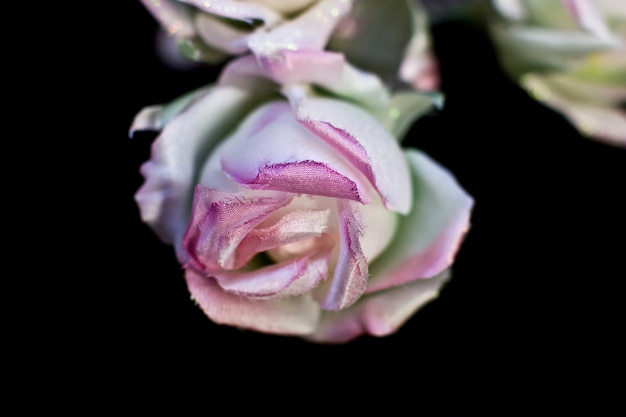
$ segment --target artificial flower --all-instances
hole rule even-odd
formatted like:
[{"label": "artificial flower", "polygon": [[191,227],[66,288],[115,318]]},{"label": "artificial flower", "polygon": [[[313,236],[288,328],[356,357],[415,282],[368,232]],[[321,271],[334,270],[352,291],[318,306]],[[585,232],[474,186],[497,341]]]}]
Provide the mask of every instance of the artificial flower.
[{"label": "artificial flower", "polygon": [[416,310],[435,297],[450,275],[450,268],[468,226],[473,201],[448,171],[418,150],[403,150],[398,141],[418,116],[433,106],[431,97],[415,91],[390,94],[379,79],[348,64],[341,53],[286,51],[265,60],[248,54],[229,63],[215,85],[195,91],[165,106],[150,106],[138,113],[130,130],[160,130],[151,150],[151,157],[141,168],[145,181],[135,196],[143,219],[162,239],[175,247],[192,297],[213,322],[269,333],[295,335],[317,342],[345,342],[363,334],[382,336],[395,332]]},{"label": "artificial flower", "polygon": [[[228,57],[252,53],[258,56],[268,57],[286,50],[295,51],[328,49],[344,53],[349,61],[367,71],[374,72],[388,84],[405,83],[419,89],[433,91],[439,87],[439,76],[437,62],[432,52],[427,15],[419,0],[387,0],[383,2],[376,0],[209,0],[141,0],[144,5],[159,22],[171,39],[175,40],[184,56],[196,61],[214,63],[222,61]],[[160,42],[167,50],[168,59],[180,67],[180,62],[169,54],[170,43],[160,38]]]},{"label": "artificial flower", "polygon": [[517,81],[536,99],[562,114],[583,134],[611,144],[626,147],[626,4],[624,0],[491,0],[492,9],[488,21],[490,33],[495,43],[500,61],[507,74]]}]

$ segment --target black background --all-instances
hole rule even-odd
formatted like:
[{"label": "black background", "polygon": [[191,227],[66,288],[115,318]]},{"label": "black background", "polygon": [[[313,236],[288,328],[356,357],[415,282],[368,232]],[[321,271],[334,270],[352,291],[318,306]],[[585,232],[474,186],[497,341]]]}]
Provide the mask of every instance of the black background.
[{"label": "black background", "polygon": [[[97,150],[89,169],[106,184],[96,196],[97,239],[103,246],[88,268],[80,270],[86,282],[97,283],[82,300],[89,323],[76,330],[85,336],[80,363],[90,381],[112,381],[98,387],[99,403],[146,411],[160,410],[166,404],[201,406],[205,413],[221,415],[214,407],[247,413],[264,411],[288,413],[379,410],[380,415],[512,415],[625,416],[626,380],[624,329],[624,294],[626,234],[625,150],[581,137],[561,116],[535,102],[501,74],[487,38],[477,29],[461,22],[445,22],[433,26],[434,48],[440,60],[446,104],[443,110],[418,120],[403,144],[420,148],[449,169],[476,201],[471,228],[453,266],[453,277],[437,299],[418,312],[396,334],[383,338],[365,336],[345,345],[316,345],[294,338],[242,331],[212,323],[191,301],[172,249],[162,244],[140,218],[132,196],[142,182],[138,167],[148,156],[153,135],[144,132],[129,140],[127,133],[134,115],[145,106],[163,103],[214,80],[219,68],[199,68],[184,72],[167,67],[156,55],[154,42],[157,24],[137,0],[115,6],[115,15],[106,25],[113,35],[99,57],[106,72],[97,102],[103,104],[98,127],[93,125],[88,139]],[[83,232],[95,233],[92,218]]]}]

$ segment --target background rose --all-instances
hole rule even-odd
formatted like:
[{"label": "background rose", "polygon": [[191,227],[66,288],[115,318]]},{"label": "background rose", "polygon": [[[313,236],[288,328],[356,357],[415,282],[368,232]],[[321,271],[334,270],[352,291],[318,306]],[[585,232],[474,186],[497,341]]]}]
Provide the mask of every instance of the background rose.
[{"label": "background rose", "polygon": [[432,106],[432,98],[413,91],[389,95],[379,79],[350,67],[340,54],[319,52],[285,52],[279,57],[260,61],[248,55],[228,65],[216,86],[202,89],[165,106],[148,107],[138,114],[131,129],[163,129],[152,148],[152,158],[141,167],[146,181],[136,195],[143,219],[167,242],[174,244],[185,269],[188,288],[205,313],[216,322],[273,333],[300,335],[315,341],[343,342],[365,333],[383,336],[394,331],[423,304],[432,299],[449,276],[448,270],[468,225],[472,200],[459,186],[451,175],[423,154],[414,150],[402,152],[394,137],[401,137],[414,119]]},{"label": "background rose", "polygon": [[[141,0],[145,6],[160,23],[185,56],[195,61],[218,63],[230,55],[239,55],[251,52],[258,56],[268,56],[286,50],[320,50],[327,48],[344,53],[349,61],[367,71],[374,72],[389,85],[402,82],[424,90],[435,90],[439,84],[439,74],[436,60],[431,51],[431,43],[426,12],[418,0],[389,0],[382,2],[375,0],[260,0],[250,1],[228,0],[213,0],[209,2],[194,0]],[[168,50],[167,43],[162,39],[162,48]]]},{"label": "background rose", "polygon": [[579,0],[493,0],[488,24],[504,70],[532,94],[537,99],[563,114],[584,134],[621,146],[626,146],[626,112],[624,108],[626,97],[626,2],[619,0],[599,0],[595,1]]}]

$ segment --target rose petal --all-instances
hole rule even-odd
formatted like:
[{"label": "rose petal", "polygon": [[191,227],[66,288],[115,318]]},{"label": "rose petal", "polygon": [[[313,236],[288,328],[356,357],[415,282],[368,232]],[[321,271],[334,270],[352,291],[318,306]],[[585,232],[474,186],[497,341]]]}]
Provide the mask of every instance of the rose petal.
[{"label": "rose petal", "polygon": [[309,292],[328,276],[328,261],[331,249],[323,250],[298,258],[249,271],[241,270],[229,271],[213,274],[221,288],[230,293],[250,299],[263,300],[270,300],[303,295]]},{"label": "rose petal", "polygon": [[318,0],[258,0],[254,0],[258,3],[262,4],[271,9],[276,10],[283,14],[289,15],[297,12],[302,10],[307,7],[316,2]]},{"label": "rose petal", "polygon": [[196,301],[207,316],[216,323],[242,327],[258,331],[277,334],[300,335],[311,333],[315,328],[319,320],[320,312],[319,306],[313,301],[310,295],[265,301],[246,299],[222,290],[213,278],[203,277],[189,268],[185,274],[187,285],[192,297]]},{"label": "rose petal", "polygon": [[401,218],[397,233],[392,243],[383,254],[370,265],[370,279],[366,292],[369,293],[419,279],[433,277],[450,266],[469,225],[470,212],[474,201],[459,185],[450,173],[424,154],[416,150],[407,150],[407,159],[412,170],[415,201],[414,209],[406,216]]},{"label": "rose petal", "polygon": [[205,43],[215,48],[233,55],[244,54],[248,49],[248,36],[250,36],[252,29],[243,29],[212,15],[205,13],[196,13],[195,20],[198,34]]},{"label": "rose petal", "polygon": [[256,56],[271,56],[284,50],[323,50],[335,26],[341,17],[350,11],[352,1],[347,0],[320,0],[295,18],[271,29],[267,31],[257,31],[250,37],[249,44],[250,49]]},{"label": "rose petal", "polygon": [[157,128],[165,123],[163,130],[151,146],[151,159],[142,165],[141,172],[145,180],[135,197],[140,209],[141,217],[159,236],[165,243],[175,243],[177,249],[187,224],[195,178],[204,159],[218,142],[244,117],[253,106],[266,99],[271,92],[262,85],[245,85],[245,88],[232,83],[228,85],[217,86],[205,94],[201,93],[189,100],[182,98],[185,105],[182,110],[173,104],[175,116],[170,118],[168,111],[150,110],[146,113],[140,113],[131,127],[131,131],[141,128]]},{"label": "rose petal", "polygon": [[496,11],[500,13],[504,17],[509,20],[520,21],[524,20],[527,16],[527,11],[524,4],[522,0],[492,0],[492,3]]},{"label": "rose petal", "polygon": [[158,131],[168,124],[170,120],[184,111],[192,104],[210,92],[212,86],[206,86],[195,90],[176,99],[165,105],[157,105],[145,107],[135,117],[129,130],[129,135],[132,139],[134,132],[147,130],[152,131]]},{"label": "rose petal", "polygon": [[528,71],[553,70],[569,70],[579,65],[582,58],[590,54],[603,51],[608,51],[620,45],[616,39],[610,40],[596,37],[587,33],[570,30],[556,30],[532,27],[527,27],[492,25],[490,28],[492,32],[492,36],[498,47],[503,64],[508,71],[516,77]]},{"label": "rose petal", "polygon": [[342,101],[323,98],[303,97],[294,100],[293,95],[294,90],[290,90],[292,104],[300,123],[329,145],[347,160],[365,176],[376,189],[382,198],[385,205],[388,209],[406,214],[410,209],[412,200],[409,173],[403,157],[401,147],[381,123],[360,108]]},{"label": "rose petal", "polygon": [[227,193],[197,185],[195,190],[192,213],[188,228],[183,238],[182,246],[187,257],[187,262],[201,272],[214,273],[227,269],[237,268],[235,256],[238,245],[247,235],[253,229],[267,218],[274,210],[287,205],[293,197],[283,193],[269,193],[259,196],[249,197]]},{"label": "rose petal", "polygon": [[539,101],[562,114],[584,135],[592,137],[612,145],[626,147],[626,112],[615,104],[599,101],[597,95],[591,99],[584,99],[577,97],[562,90],[562,86],[555,83],[547,76],[529,73],[522,80],[522,85]]},{"label": "rose petal", "polygon": [[360,245],[360,239],[363,234],[363,228],[358,207],[355,203],[345,200],[337,200],[339,219],[340,245],[338,260],[332,280],[323,285],[318,292],[318,298],[323,310],[340,310],[346,308],[355,302],[363,293],[367,285],[368,273],[368,264]]},{"label": "rose petal", "polygon": [[384,122],[386,128],[391,132],[393,136],[399,140],[404,138],[406,133],[417,119],[435,109],[442,109],[445,97],[440,93],[429,93],[414,91],[401,91],[393,94],[390,101]]},{"label": "rose petal", "polygon": [[[327,231],[330,214],[330,210],[298,210],[285,213],[274,223],[265,227],[258,227],[251,231],[241,242],[237,250],[237,260],[234,267],[240,267],[256,254],[284,246],[296,244],[301,250],[308,251],[318,245],[313,241]],[[287,248],[280,252],[286,254]]]},{"label": "rose petal", "polygon": [[612,37],[609,27],[605,23],[603,18],[596,7],[588,0],[562,0],[563,4],[574,19],[579,23],[581,27],[597,37],[610,40]]},{"label": "rose petal", "polygon": [[442,286],[446,283],[450,276],[449,269],[432,278],[420,280],[380,292],[364,296],[354,305],[344,310],[336,312],[322,312],[320,324],[313,333],[305,336],[306,339],[317,342],[332,343],[344,343],[364,334],[369,334],[380,337],[394,333],[418,310],[429,302],[437,297]]},{"label": "rose petal", "polygon": [[349,199],[366,203],[370,201],[369,184],[345,159],[338,155],[319,138],[304,128],[295,120],[287,102],[272,102],[261,107],[247,118],[233,135],[225,141],[223,150],[211,156],[220,159],[223,171],[236,181],[250,189],[272,190]]},{"label": "rose petal", "polygon": [[207,13],[235,20],[237,20],[251,24],[257,21],[263,22],[267,26],[272,25],[281,20],[281,16],[272,9],[256,3],[244,2],[236,0],[178,0],[182,2],[190,4]]},{"label": "rose petal", "polygon": [[[406,47],[413,33],[411,12],[408,6],[409,1],[401,0],[361,0],[356,2],[351,11],[337,26],[328,44],[329,49],[343,52],[349,61],[357,67],[377,74],[386,84],[391,85],[396,82],[399,68]],[[394,28],[387,31],[383,28]]]},{"label": "rose petal", "polygon": [[153,16],[167,31],[170,35],[174,35],[178,38],[188,38],[193,37],[195,33],[192,16],[192,12],[190,7],[174,0],[162,0],[158,1],[150,0],[140,0],[141,2]]},{"label": "rose petal", "polygon": [[386,115],[389,99],[389,92],[378,77],[354,67],[347,62],[342,54],[325,51],[282,51],[270,57],[257,57],[250,55],[243,56],[235,59],[227,65],[227,70],[221,75],[220,84],[234,83],[238,85],[250,79],[258,81],[267,78],[278,84],[286,86],[283,91],[284,95],[291,99],[295,99],[301,94],[288,87],[294,84],[313,84],[337,96],[360,105],[382,120]]},{"label": "rose petal", "polygon": [[289,84],[302,83],[323,85],[333,83],[342,76],[343,69],[347,65],[343,55],[336,53],[321,51],[283,51],[270,58],[261,57],[257,59],[260,72],[273,80],[278,84],[284,85]]},{"label": "rose petal", "polygon": [[407,45],[404,50],[399,72],[399,78],[413,87],[420,90],[429,91],[433,91],[439,88],[440,82],[439,69],[438,62],[431,50],[430,24],[427,17],[427,13],[419,1],[414,2],[408,1],[407,4],[410,10],[412,33]]}]

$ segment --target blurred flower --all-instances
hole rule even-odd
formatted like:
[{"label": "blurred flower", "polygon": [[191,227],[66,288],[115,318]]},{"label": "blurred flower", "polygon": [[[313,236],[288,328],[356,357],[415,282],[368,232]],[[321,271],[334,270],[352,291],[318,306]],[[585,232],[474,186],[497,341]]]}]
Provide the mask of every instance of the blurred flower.
[{"label": "blurred flower", "polygon": [[619,146],[626,146],[626,0],[492,0],[492,12],[489,17],[488,24],[504,70],[524,87],[534,98],[561,113],[585,135]]},{"label": "blurred flower", "polygon": [[402,150],[398,142],[415,119],[433,106],[432,96],[412,91],[390,94],[379,79],[348,64],[341,54],[329,52],[285,51],[268,59],[247,55],[230,62],[215,85],[195,91],[165,106],[151,106],[138,113],[130,130],[161,130],[152,147],[151,158],[141,168],[145,181],[135,196],[143,219],[165,242],[173,244],[184,271],[189,291],[206,314],[215,322],[263,332],[296,335],[318,342],[345,342],[365,333],[381,336],[395,332],[416,310],[435,297],[449,277],[449,269],[468,226],[473,200],[447,171],[418,150]]},{"label": "blurred flower", "polygon": [[[268,57],[286,50],[295,51],[328,49],[344,53],[349,61],[367,71],[374,72],[390,86],[400,82],[424,90],[436,90],[440,84],[437,63],[430,49],[430,37],[426,13],[419,0],[387,0],[383,2],[376,0],[210,0],[140,0],[171,37],[175,40],[184,56],[194,61],[214,63],[221,62],[229,56],[245,54],[251,52],[257,56]],[[168,51],[164,56],[179,66]],[[168,48],[171,43],[161,42]]]}]

